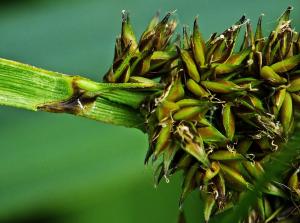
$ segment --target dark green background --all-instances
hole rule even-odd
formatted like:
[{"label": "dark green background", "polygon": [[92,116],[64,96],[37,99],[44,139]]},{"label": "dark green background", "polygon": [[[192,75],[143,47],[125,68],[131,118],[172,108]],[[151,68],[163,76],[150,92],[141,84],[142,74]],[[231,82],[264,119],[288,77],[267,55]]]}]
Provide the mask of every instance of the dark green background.
[{"label": "dark green background", "polygon": [[[72,223],[113,222],[131,223],[144,222],[176,222],[180,187],[180,174],[172,179],[170,184],[163,183],[155,190],[153,186],[152,167],[142,165],[147,146],[147,136],[136,130],[108,125],[68,115],[29,112],[0,106],[0,222],[68,222]],[[129,10],[136,33],[139,35],[153,14],[158,10],[164,13],[169,10],[178,9],[176,16],[180,24],[191,24],[195,16],[199,15],[200,26],[205,38],[215,31],[221,32],[236,21],[243,13],[255,23],[259,14],[264,13],[265,35],[274,26],[276,19],[288,5],[293,5],[295,9],[292,16],[294,25],[299,32],[300,20],[300,1],[270,0],[266,1],[258,0],[245,1],[239,0],[221,1],[197,0],[176,1],[164,0],[140,1],[85,0],[35,1],[0,1],[0,57],[8,58],[52,70],[70,74],[79,74],[99,81],[111,64],[115,37],[119,34],[121,21],[120,13],[123,8]],[[200,203],[196,194],[185,205],[190,222],[200,222]]]}]

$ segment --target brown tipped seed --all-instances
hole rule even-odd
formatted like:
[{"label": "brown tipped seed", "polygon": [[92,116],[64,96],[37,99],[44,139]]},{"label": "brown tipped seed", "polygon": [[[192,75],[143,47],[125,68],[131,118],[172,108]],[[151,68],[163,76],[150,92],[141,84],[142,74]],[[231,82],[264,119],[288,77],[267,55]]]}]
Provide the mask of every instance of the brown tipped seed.
[{"label": "brown tipped seed", "polygon": [[218,81],[201,81],[201,85],[202,85],[209,90],[216,93],[222,93],[226,94],[227,93],[231,93],[237,91],[242,91],[243,89],[243,88],[237,85],[230,81],[224,81],[220,80]]},{"label": "brown tipped seed", "polygon": [[223,108],[222,114],[223,126],[225,130],[227,138],[232,141],[235,133],[235,120],[231,109],[231,105],[228,103],[227,102]]},{"label": "brown tipped seed", "polygon": [[195,63],[192,57],[188,51],[183,49],[180,49],[178,46],[177,49],[178,52],[181,56],[185,69],[185,70],[190,77],[197,82],[201,81],[200,80],[200,75],[198,71]]},{"label": "brown tipped seed", "polygon": [[164,101],[160,103],[156,110],[156,114],[159,121],[161,121],[165,119],[170,117],[172,114],[174,112],[180,109],[180,107],[175,103],[170,101],[164,100]]},{"label": "brown tipped seed", "polygon": [[300,91],[300,78],[297,78],[293,80],[290,82],[290,84],[287,89],[289,92],[295,92]]},{"label": "brown tipped seed", "polygon": [[262,67],[260,74],[261,77],[272,84],[283,84],[287,82],[287,80],[286,79],[279,76],[272,68],[268,66],[263,66],[265,67]]},{"label": "brown tipped seed", "polygon": [[177,121],[180,120],[188,120],[192,118],[193,118],[201,113],[205,112],[208,108],[208,106],[195,106],[191,107],[186,107],[182,108],[173,115],[173,119]]},{"label": "brown tipped seed", "polygon": [[290,93],[286,92],[285,98],[282,105],[280,113],[281,115],[281,121],[285,135],[286,136],[288,135],[292,119],[293,115],[293,104],[292,99]]},{"label": "brown tipped seed", "polygon": [[220,161],[224,161],[241,160],[245,160],[245,157],[242,155],[238,153],[229,151],[227,150],[220,150],[213,152],[209,157],[210,159]]},{"label": "brown tipped seed", "polygon": [[193,93],[195,95],[199,97],[208,97],[210,94],[202,87],[198,84],[192,79],[189,79],[186,84],[189,91]]},{"label": "brown tipped seed", "polygon": [[281,61],[274,64],[270,66],[274,71],[275,72],[279,73],[283,73],[289,71],[295,67],[300,64],[300,54],[293,56]]}]

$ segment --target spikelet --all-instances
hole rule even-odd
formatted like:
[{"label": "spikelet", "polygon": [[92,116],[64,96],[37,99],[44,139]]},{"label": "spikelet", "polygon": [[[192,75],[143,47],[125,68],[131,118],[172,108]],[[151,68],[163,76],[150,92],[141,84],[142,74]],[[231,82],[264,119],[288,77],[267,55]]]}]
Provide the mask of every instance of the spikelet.
[{"label": "spikelet", "polygon": [[[278,20],[275,28],[266,39],[262,31],[262,16],[259,19],[254,33],[249,21],[244,16],[220,35],[214,34],[205,43],[195,18],[192,34],[190,36],[185,26],[182,39],[172,37],[177,22],[170,19],[173,13],[168,13],[160,22],[158,14],[154,17],[138,42],[131,27],[128,13],[123,12],[122,34],[116,41],[114,62],[104,79],[108,82],[146,82],[159,81],[163,87],[159,92],[148,98],[141,107],[141,112],[146,116],[146,126],[149,136],[149,148],[146,158],[146,163],[150,157],[158,163],[155,178],[157,183],[165,176],[166,180],[177,171],[183,171],[184,178],[180,200],[180,206],[191,191],[199,190],[204,206],[204,217],[207,222],[212,215],[220,213],[236,203],[243,192],[252,189],[255,182],[264,172],[264,162],[274,152],[281,149],[281,145],[287,142],[292,134],[295,123],[295,113],[299,112],[300,96],[300,35],[293,30],[289,16],[292,8],[288,7]],[[299,172],[300,158],[296,157],[290,165],[290,169],[283,174],[281,184],[269,183],[257,199],[257,205],[250,210],[248,218],[243,222],[275,222],[279,219],[289,222],[300,217],[300,213],[295,207],[300,205],[300,195]],[[238,33],[245,28],[244,40],[238,50],[237,43]],[[184,222],[182,213],[179,222]]]}]

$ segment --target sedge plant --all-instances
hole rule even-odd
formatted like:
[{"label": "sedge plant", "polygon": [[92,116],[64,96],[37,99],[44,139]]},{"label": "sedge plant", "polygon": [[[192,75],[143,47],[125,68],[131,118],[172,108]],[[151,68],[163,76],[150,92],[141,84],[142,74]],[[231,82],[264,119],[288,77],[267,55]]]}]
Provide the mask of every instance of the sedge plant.
[{"label": "sedge plant", "polygon": [[[103,122],[136,128],[148,134],[149,145],[144,164],[151,162],[155,167],[155,185],[164,179],[168,182],[172,175],[178,172],[183,174],[182,190],[179,200],[179,206],[181,211],[185,199],[193,191],[198,190],[204,208],[202,214],[206,222],[246,222],[298,222],[300,218],[300,185],[299,181],[300,163],[298,123],[300,99],[300,34],[295,31],[291,24],[290,13],[292,8],[288,7],[278,20],[277,24],[267,37],[263,34],[262,16],[259,18],[255,30],[245,15],[221,34],[214,33],[207,41],[203,39],[196,17],[191,32],[184,26],[182,37],[174,34],[177,23],[172,17],[171,12],[161,19],[156,14],[138,41],[135,35],[127,12],[122,11],[122,26],[121,35],[116,39],[113,63],[104,78],[104,82],[100,83],[78,76],[71,76],[45,70],[9,60],[0,59],[0,104],[32,110],[72,114]],[[237,40],[242,29],[244,32],[241,45]],[[185,222],[182,210],[178,222]]]}]

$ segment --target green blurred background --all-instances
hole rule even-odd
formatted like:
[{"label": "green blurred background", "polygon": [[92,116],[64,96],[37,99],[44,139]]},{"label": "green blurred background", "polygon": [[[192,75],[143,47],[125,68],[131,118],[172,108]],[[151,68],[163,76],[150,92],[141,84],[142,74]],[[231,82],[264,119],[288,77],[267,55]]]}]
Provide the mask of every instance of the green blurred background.
[{"label": "green blurred background", "polygon": [[[108,125],[68,115],[30,112],[12,108],[0,107],[0,222],[44,222],[68,222],[72,223],[115,222],[129,223],[146,222],[176,222],[180,187],[180,175],[173,177],[170,184],[162,183],[156,190],[153,186],[152,167],[142,165],[147,146],[147,137],[137,130]],[[0,1],[0,57],[2,57],[69,74],[79,74],[99,81],[110,65],[113,57],[114,38],[120,33],[121,22],[120,13],[123,8],[129,10],[136,33],[140,35],[147,23],[158,9],[163,15],[166,11],[177,9],[176,17],[179,21],[179,33],[183,24],[191,25],[195,16],[199,15],[201,29],[206,39],[213,31],[221,32],[236,21],[242,14],[246,14],[255,24],[259,15],[264,12],[265,35],[273,27],[277,18],[288,5],[292,5],[295,9],[292,16],[294,25],[299,32],[300,20],[300,1],[269,0],[265,1],[257,0],[246,1],[238,0],[219,1],[215,0],[180,1],[160,0],[145,1],[137,0],[124,1],[102,0],[59,0],[13,1]],[[184,207],[187,212],[189,222],[201,222],[200,212],[201,206],[196,194],[189,198]]]}]

